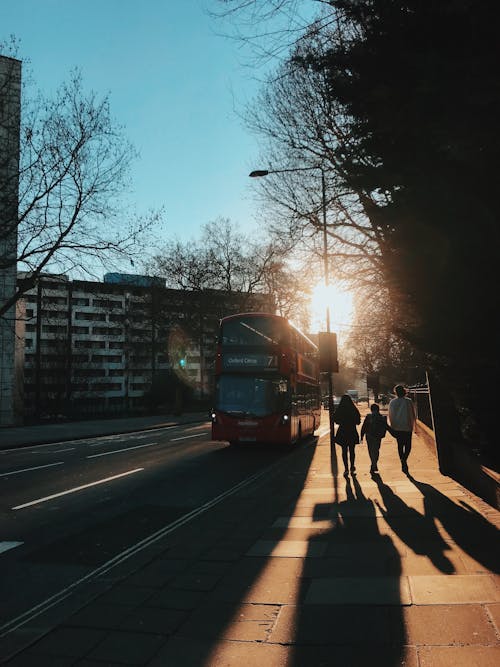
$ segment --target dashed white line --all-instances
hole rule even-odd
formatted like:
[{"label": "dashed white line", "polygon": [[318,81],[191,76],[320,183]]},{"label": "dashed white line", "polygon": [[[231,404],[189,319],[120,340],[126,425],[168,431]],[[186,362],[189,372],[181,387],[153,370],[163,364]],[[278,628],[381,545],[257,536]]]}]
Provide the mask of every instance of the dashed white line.
[{"label": "dashed white line", "polygon": [[138,468],[123,473],[102,479],[94,482],[69,489],[59,493],[54,494],[12,507],[11,510],[17,510],[45,502],[49,500],[76,492],[88,488],[105,483],[110,481],[142,471],[145,468]]},{"label": "dashed white line", "polygon": [[128,447],[117,450],[114,450],[97,454],[85,456],[88,459],[105,456],[118,453],[127,452],[131,450],[147,447],[154,446],[158,444],[157,442]]},{"label": "dashed white line", "polygon": [[192,438],[205,436],[207,434],[202,433],[200,434],[193,434],[186,436],[170,439],[169,442],[173,442],[186,439]]},{"label": "dashed white line", "polygon": [[64,462],[54,462],[56,463],[52,463],[34,467],[23,469],[12,471],[6,473],[2,473],[1,472],[0,477],[9,476],[31,471],[60,465],[64,464]]},{"label": "dashed white line", "polygon": [[1,542],[0,543],[0,553],[3,553],[9,550],[17,547],[23,544],[23,542],[19,541],[3,541]]}]

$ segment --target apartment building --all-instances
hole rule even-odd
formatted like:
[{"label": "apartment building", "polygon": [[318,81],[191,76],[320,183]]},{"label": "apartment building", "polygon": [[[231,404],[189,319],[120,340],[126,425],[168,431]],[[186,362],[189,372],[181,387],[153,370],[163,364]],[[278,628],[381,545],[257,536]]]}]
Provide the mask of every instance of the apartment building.
[{"label": "apartment building", "polygon": [[[21,102],[21,62],[0,55],[0,304],[5,304],[13,297],[16,287],[17,230],[18,210],[19,146]],[[14,407],[15,395],[13,390],[15,373],[14,361],[15,357],[15,305],[0,315],[0,427],[14,423]]]},{"label": "apartment building", "polygon": [[[123,274],[107,274],[102,282],[69,280],[64,276],[44,275],[36,287],[25,295],[18,320],[18,338],[24,341],[17,366],[24,371],[18,375],[18,384],[22,389],[25,418],[61,415],[77,416],[130,413],[147,407],[147,401],[155,399],[158,405],[165,404],[173,384],[198,399],[207,398],[211,393],[217,324],[222,316],[242,310],[263,310],[274,313],[272,301],[266,295],[241,295],[218,291],[189,292],[164,288],[161,279]],[[165,402],[161,396],[152,397],[152,392],[155,386],[165,393]]]}]

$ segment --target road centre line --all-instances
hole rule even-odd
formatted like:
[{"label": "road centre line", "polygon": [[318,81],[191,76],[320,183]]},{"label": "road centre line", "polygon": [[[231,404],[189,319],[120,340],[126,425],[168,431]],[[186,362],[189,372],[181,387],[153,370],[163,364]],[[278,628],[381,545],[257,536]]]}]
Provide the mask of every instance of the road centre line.
[{"label": "road centre line", "polygon": [[[144,433],[151,433],[164,430],[183,428],[184,426],[196,423],[201,424],[206,423],[207,420],[201,420],[198,422],[189,422],[182,424],[179,423],[142,429],[135,431],[126,431],[116,434],[112,434],[108,436],[102,435],[88,436],[66,440],[58,440],[47,443],[33,444],[29,445],[30,449],[29,453],[39,453],[32,450],[35,448],[39,448],[53,446],[61,444],[74,444],[78,445],[87,444],[93,446],[90,441],[124,437],[125,436],[132,436],[133,434]],[[19,447],[14,446],[0,450],[0,454],[4,455],[14,451],[19,451]]]},{"label": "road centre line", "polygon": [[173,442],[186,439],[192,438],[205,436],[206,434],[204,433],[200,433],[202,434],[193,434],[186,436],[175,438],[172,439],[168,442]]},{"label": "road centre line", "polygon": [[97,454],[87,456],[84,458],[89,459],[125,452],[132,450],[158,445],[157,441],[152,443],[149,443],[130,447],[126,447],[118,450],[114,450]]},{"label": "road centre line", "polygon": [[17,510],[45,502],[49,500],[76,492],[88,488],[108,482],[144,470],[142,467],[116,475],[92,482],[88,484],[79,486],[68,490],[31,501],[11,508],[13,510]]},{"label": "road centre line", "polygon": [[[117,434],[110,436],[97,436],[94,438],[90,438],[86,439],[90,447],[102,446],[111,440],[115,440],[129,438],[129,439],[138,438],[150,437],[152,433],[156,433],[162,430],[169,430],[181,428],[186,425],[180,424],[175,424],[173,425],[160,427],[131,432],[125,432],[121,434]],[[98,440],[98,442],[88,442],[91,440]],[[142,435],[136,435],[138,434],[144,434]]]},{"label": "road centre line", "polygon": [[56,463],[52,463],[34,467],[23,469],[18,470],[0,474],[0,477],[9,476],[35,470],[37,470],[54,466],[62,465],[65,463],[63,462],[54,462]]},{"label": "road centre line", "polygon": [[1,541],[0,544],[0,553],[3,553],[9,550],[17,547],[23,544],[23,542],[21,541]]}]

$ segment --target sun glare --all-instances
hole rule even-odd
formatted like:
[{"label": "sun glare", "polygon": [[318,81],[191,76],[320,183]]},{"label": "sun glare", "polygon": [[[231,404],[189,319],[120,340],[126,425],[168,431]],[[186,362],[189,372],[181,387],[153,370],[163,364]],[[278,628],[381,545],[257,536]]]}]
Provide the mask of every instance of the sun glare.
[{"label": "sun glare", "polygon": [[326,287],[324,283],[320,283],[313,289],[312,294],[310,307],[311,311],[311,332],[314,333],[321,331],[326,331],[326,310],[328,305],[330,309],[330,316],[331,330],[335,332],[339,333],[351,324],[353,316],[353,298],[350,292],[340,289],[334,285]]}]

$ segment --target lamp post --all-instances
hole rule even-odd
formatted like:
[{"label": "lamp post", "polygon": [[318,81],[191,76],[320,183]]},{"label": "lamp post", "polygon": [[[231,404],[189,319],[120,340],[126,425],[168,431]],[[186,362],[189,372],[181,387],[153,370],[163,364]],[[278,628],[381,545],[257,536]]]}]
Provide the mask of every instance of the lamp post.
[{"label": "lamp post", "polygon": [[[329,287],[328,245],[327,240],[326,194],[325,171],[321,166],[288,168],[273,170],[254,170],[248,175],[253,178],[260,177],[264,177],[268,175],[315,170],[319,170],[321,174],[322,208],[323,257],[324,269],[324,276],[325,288]],[[330,441],[332,448],[334,444],[334,411],[333,388],[333,373],[331,369],[328,372],[328,405],[330,429]],[[327,300],[326,311],[326,325],[327,333],[331,334],[330,308]]]}]

